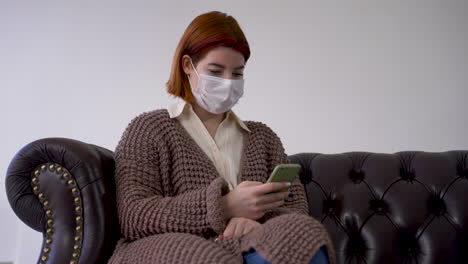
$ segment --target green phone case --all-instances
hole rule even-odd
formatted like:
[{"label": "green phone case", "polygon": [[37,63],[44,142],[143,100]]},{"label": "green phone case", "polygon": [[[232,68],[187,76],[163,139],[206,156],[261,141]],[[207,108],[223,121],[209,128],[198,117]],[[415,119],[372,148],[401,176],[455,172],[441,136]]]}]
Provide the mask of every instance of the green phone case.
[{"label": "green phone case", "polygon": [[[275,167],[267,182],[291,182],[291,184],[298,175],[301,168],[302,167],[298,164],[280,164]],[[277,191],[279,192],[283,192],[288,190],[287,188]]]}]

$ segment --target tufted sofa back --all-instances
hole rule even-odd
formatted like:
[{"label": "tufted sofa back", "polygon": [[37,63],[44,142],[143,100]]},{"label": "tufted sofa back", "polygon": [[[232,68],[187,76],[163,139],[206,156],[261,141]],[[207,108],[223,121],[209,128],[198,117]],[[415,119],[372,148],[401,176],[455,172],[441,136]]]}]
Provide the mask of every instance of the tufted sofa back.
[{"label": "tufted sofa back", "polygon": [[310,214],[321,221],[327,229],[334,243],[339,263],[468,263],[468,151],[451,151],[442,153],[412,152],[401,152],[394,154],[383,154],[356,152],[340,154],[298,154],[290,157],[292,162],[301,164],[303,168],[300,176],[305,188],[309,203]]}]

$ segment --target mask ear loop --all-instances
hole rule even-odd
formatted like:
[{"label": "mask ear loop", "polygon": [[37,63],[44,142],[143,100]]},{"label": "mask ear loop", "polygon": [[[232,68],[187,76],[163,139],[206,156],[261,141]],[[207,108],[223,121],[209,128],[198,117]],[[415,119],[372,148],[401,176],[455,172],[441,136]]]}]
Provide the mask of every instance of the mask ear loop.
[{"label": "mask ear loop", "polygon": [[[193,63],[192,58],[190,58],[190,62],[193,68],[196,73],[198,78],[200,78],[199,75],[199,74],[195,67]],[[192,84],[190,80],[190,77],[188,77],[188,79],[189,83],[192,88],[193,89],[194,89]],[[198,88],[198,84],[196,88],[197,90]]]},{"label": "mask ear loop", "polygon": [[198,77],[199,77],[199,74],[195,67],[193,63],[192,58],[190,58],[190,62],[192,66]]}]

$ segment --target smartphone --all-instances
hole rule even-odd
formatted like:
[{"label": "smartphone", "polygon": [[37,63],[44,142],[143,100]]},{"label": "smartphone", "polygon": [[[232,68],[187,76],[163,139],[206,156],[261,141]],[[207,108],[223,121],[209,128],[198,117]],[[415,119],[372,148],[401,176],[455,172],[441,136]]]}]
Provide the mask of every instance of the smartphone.
[{"label": "smartphone", "polygon": [[[298,175],[301,168],[301,165],[297,164],[278,164],[274,169],[272,173],[267,181],[267,183],[274,182],[291,182],[291,184]],[[277,191],[275,192],[284,192],[288,191],[288,187]]]}]

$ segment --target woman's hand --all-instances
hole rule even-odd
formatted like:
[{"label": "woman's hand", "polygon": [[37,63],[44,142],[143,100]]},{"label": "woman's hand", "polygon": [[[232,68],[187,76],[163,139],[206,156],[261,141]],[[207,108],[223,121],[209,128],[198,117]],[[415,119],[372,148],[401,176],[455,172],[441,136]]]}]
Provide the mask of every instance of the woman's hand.
[{"label": "woman's hand", "polygon": [[281,183],[264,183],[252,181],[244,181],[234,188],[233,190],[223,197],[223,203],[226,219],[229,219],[235,217],[242,217],[254,220],[260,219],[267,211],[274,209],[284,204],[285,200],[289,193],[290,192],[285,192],[271,193],[273,192],[290,186],[292,184],[283,182]]},{"label": "woman's hand", "polygon": [[228,238],[238,238],[244,235],[249,233],[255,229],[261,226],[261,224],[253,220],[241,217],[233,217],[235,218],[231,218],[222,236],[221,235],[221,239]]}]

